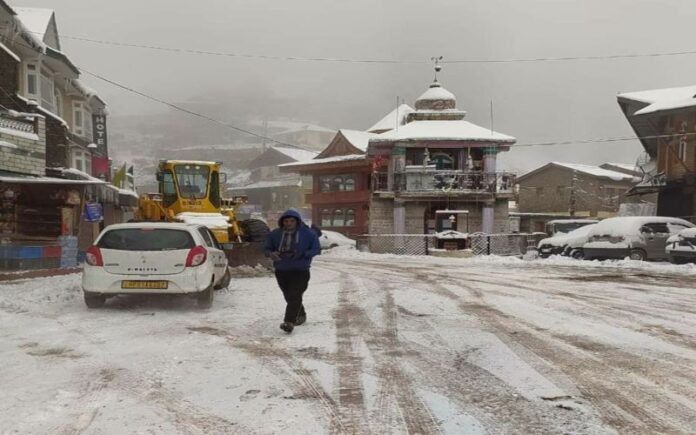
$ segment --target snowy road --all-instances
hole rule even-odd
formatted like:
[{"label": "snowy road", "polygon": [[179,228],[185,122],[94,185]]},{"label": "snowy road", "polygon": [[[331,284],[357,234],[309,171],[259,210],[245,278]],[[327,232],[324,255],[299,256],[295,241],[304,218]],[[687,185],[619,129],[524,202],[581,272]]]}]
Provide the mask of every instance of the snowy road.
[{"label": "snowy road", "polygon": [[315,265],[306,300],[309,321],[287,337],[278,328],[283,308],[282,298],[270,276],[234,280],[228,291],[218,292],[212,311],[199,311],[192,299],[124,297],[109,301],[104,310],[87,310],[82,303],[78,275],[0,283],[0,433],[307,433],[690,433],[696,426],[696,268],[685,266],[588,263],[584,262],[487,259],[461,260],[386,256],[341,252],[323,256]]}]

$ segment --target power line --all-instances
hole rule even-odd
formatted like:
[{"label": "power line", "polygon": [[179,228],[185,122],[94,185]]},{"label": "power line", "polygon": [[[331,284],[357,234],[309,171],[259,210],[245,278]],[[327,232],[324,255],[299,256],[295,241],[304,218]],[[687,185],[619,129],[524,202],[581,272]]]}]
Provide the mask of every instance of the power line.
[{"label": "power line", "polygon": [[[136,43],[102,40],[84,37],[61,35],[62,38],[97,44],[180,53],[215,56],[267,60],[310,62],[355,63],[370,64],[425,64],[430,63],[428,59],[418,60],[382,59],[326,57],[281,56],[230,52],[224,52],[196,49],[191,49],[161,46],[142,43]],[[593,61],[680,56],[696,55],[696,50],[638,53],[624,53],[605,55],[544,57],[485,59],[465,59],[443,60],[442,63],[449,64],[493,64],[516,63],[558,62],[575,61]]]}]

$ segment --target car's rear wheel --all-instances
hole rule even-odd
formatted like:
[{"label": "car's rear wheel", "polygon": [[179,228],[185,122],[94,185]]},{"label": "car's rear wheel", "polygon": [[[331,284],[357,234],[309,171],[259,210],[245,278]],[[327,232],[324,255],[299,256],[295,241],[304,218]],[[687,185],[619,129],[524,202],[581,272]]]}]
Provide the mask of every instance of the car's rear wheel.
[{"label": "car's rear wheel", "polygon": [[647,259],[647,255],[645,251],[641,249],[633,249],[630,251],[629,258],[632,260],[640,261],[644,261]]},{"label": "car's rear wheel", "polygon": [[210,286],[203,291],[198,294],[197,299],[197,303],[198,307],[203,309],[207,309],[211,308],[213,302],[214,296],[214,287],[211,282]]},{"label": "car's rear wheel", "polygon": [[104,295],[87,292],[84,292],[84,299],[85,303],[88,308],[100,308],[104,306],[106,298]]},{"label": "car's rear wheel", "polygon": [[229,286],[231,279],[231,274],[229,268],[227,268],[225,274],[219,284],[215,286],[215,290],[218,290],[225,289]]},{"label": "car's rear wheel", "polygon": [[575,259],[583,260],[585,257],[584,253],[582,249],[574,249],[570,252],[569,256]]}]

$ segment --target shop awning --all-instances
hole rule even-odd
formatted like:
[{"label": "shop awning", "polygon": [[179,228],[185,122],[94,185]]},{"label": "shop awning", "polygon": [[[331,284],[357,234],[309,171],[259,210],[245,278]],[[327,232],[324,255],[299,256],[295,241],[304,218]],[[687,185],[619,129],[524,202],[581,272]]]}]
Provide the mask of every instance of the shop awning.
[{"label": "shop awning", "polygon": [[0,183],[27,184],[50,184],[73,185],[89,185],[102,184],[105,183],[101,181],[85,180],[75,180],[59,178],[40,176],[25,175],[21,174],[9,173],[0,170]]}]

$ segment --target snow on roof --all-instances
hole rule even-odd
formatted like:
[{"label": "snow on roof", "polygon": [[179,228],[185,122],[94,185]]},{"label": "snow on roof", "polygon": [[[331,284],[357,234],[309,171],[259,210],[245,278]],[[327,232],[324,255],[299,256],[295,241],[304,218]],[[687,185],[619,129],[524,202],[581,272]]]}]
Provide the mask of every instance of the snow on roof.
[{"label": "snow on roof", "polygon": [[634,176],[619,172],[603,169],[597,166],[579,164],[556,162],[552,162],[552,164],[568,168],[579,172],[598,177],[607,178],[617,181],[629,181],[634,179]]},{"label": "snow on roof", "polygon": [[649,105],[635,112],[634,115],[643,115],[655,113],[660,111],[671,110],[696,106],[696,86],[688,86],[684,87],[680,87],[659,89],[619,94],[619,98],[638,101]]},{"label": "snow on roof", "polygon": [[35,8],[13,7],[19,18],[27,30],[33,34],[42,41],[44,40],[47,29],[54,14],[54,11],[50,9],[39,8]]},{"label": "snow on roof", "polygon": [[[59,184],[73,185],[75,184],[84,185],[99,184],[94,181],[88,180],[75,180],[41,176],[25,176],[21,174],[15,175],[0,175],[0,182],[23,184]],[[100,179],[98,183],[104,183]]]},{"label": "snow on roof", "polygon": [[692,107],[696,106],[696,98],[690,97],[686,99],[671,101],[669,100],[657,102],[635,112],[634,115],[644,115],[651,114],[662,111],[672,110]]},{"label": "snow on roof", "polygon": [[629,171],[633,172],[640,171],[636,168],[635,164],[613,163],[606,163],[605,165],[611,166]]},{"label": "snow on roof", "polygon": [[397,130],[392,130],[381,134],[371,141],[417,140],[460,140],[483,141],[514,143],[516,138],[501,133],[493,132],[487,128],[481,127],[464,120],[433,120],[429,121],[414,121],[405,125]]},{"label": "snow on roof", "polygon": [[367,130],[368,132],[383,131],[394,129],[398,123],[399,126],[403,125],[408,114],[415,111],[412,107],[406,104],[401,104]]},{"label": "snow on roof", "polygon": [[569,223],[586,223],[590,224],[592,223],[596,223],[599,221],[596,219],[555,219],[557,220],[552,220],[546,223],[548,224]]},{"label": "snow on roof", "polygon": [[98,183],[106,183],[105,181],[95,177],[87,173],[74,168],[55,168],[63,174],[68,174],[73,175],[85,180],[90,180],[94,181]]},{"label": "snow on roof", "polygon": [[366,154],[354,154],[352,155],[346,155],[310,160],[312,161],[302,162],[290,163],[279,165],[279,167],[289,167],[298,166],[315,165],[319,164],[337,162],[357,160],[362,160],[366,159]]},{"label": "snow on roof", "polygon": [[367,150],[370,139],[379,136],[376,134],[362,131],[343,129],[339,130],[339,132],[355,147],[365,152]]},{"label": "snow on roof", "polygon": [[642,217],[618,217],[606,219],[592,226],[588,236],[609,236],[613,237],[632,236],[638,234],[641,227],[647,224],[656,223],[679,224],[688,227],[694,227],[693,224],[682,219],[670,217]]},{"label": "snow on roof", "polygon": [[641,102],[651,104],[661,101],[668,101],[683,100],[689,98],[693,98],[696,93],[696,86],[687,86],[685,87],[679,87],[658,89],[625,93],[619,94],[617,97]]},{"label": "snow on roof", "polygon": [[427,89],[417,100],[456,100],[456,96],[444,88],[438,85],[439,86],[433,86]]},{"label": "snow on roof", "polygon": [[4,51],[5,52],[11,57],[18,62],[21,62],[21,59],[13,52],[6,46],[1,42],[0,43],[0,50]]},{"label": "snow on roof", "polygon": [[286,147],[278,146],[273,146],[272,148],[281,153],[293,159],[298,162],[300,162],[314,159],[314,158],[320,153],[299,148]]},{"label": "snow on roof", "polygon": [[305,123],[287,122],[278,122],[270,123],[269,121],[269,127],[271,126],[279,128],[283,128],[283,130],[273,134],[278,135],[298,132],[309,131],[320,132],[335,133],[335,130],[317,125]]}]

